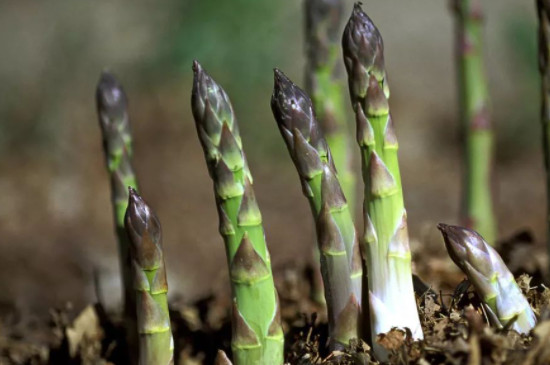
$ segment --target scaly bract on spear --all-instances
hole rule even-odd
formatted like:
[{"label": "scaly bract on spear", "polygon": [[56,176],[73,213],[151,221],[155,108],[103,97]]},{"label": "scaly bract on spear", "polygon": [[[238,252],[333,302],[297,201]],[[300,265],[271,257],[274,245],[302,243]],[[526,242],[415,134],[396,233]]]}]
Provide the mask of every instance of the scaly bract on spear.
[{"label": "scaly bract on spear", "polygon": [[[527,300],[500,256],[477,232],[463,227],[439,224],[438,228],[444,237],[445,244],[451,258],[460,269],[465,273],[483,302],[489,317],[493,324],[498,327],[508,326],[520,333],[528,333],[536,325],[536,318]],[[512,324],[509,326],[510,320]]]},{"label": "scaly bract on spear", "polygon": [[275,69],[274,87],[271,103],[273,113],[299,175],[304,195],[308,198],[316,226],[317,236],[321,257],[321,270],[329,319],[329,332],[332,348],[348,345],[350,339],[357,338],[361,304],[362,266],[357,237],[350,210],[339,183],[330,150],[315,118],[310,98],[280,71]]},{"label": "scaly bract on spear", "polygon": [[481,233],[490,244],[494,244],[496,239],[496,221],[493,209],[492,188],[491,189],[494,141],[489,110],[489,94],[483,62],[482,31],[482,12],[480,0],[454,0],[454,4],[456,23],[456,59],[458,72],[459,105],[461,124],[461,128],[465,142],[465,168],[462,205],[462,218],[465,225]]},{"label": "scaly bract on spear", "polygon": [[[357,140],[361,151],[364,186],[364,221],[363,252],[368,279],[368,291],[370,307],[370,320],[373,342],[377,334],[390,331],[392,327],[408,327],[412,332],[414,338],[419,339],[423,337],[416,305],[412,282],[411,257],[407,227],[407,217],[404,205],[397,151],[398,145],[388,105],[389,91],[384,64],[383,42],[380,33],[371,20],[361,9],[360,4],[355,4],[352,14],[345,29],[342,42],[344,55],[344,62],[348,73],[349,87],[353,107],[356,114]],[[383,350],[374,343],[375,350],[379,357],[383,356]]]},{"label": "scaly bract on spear", "polygon": [[136,331],[135,316],[136,307],[132,282],[132,271],[129,256],[129,241],[124,226],[124,219],[128,201],[128,185],[137,190],[137,182],[131,162],[132,154],[132,139],[127,108],[127,100],[126,95],[121,85],[115,77],[110,72],[102,72],[96,91],[96,103],[102,134],[107,169],[111,179],[111,194],[116,232],[118,240],[118,247],[122,278],[125,322],[130,351],[135,344]]},{"label": "scaly bract on spear", "polygon": [[139,341],[139,365],[164,365],[173,364],[174,343],[171,332],[167,298],[168,289],[162,245],[162,234],[159,220],[150,208],[137,193],[133,188],[129,187],[129,202],[125,217],[125,226],[130,242],[130,257],[132,268],[132,277],[133,285],[136,295],[136,307]]},{"label": "scaly bract on spear", "polygon": [[283,363],[283,345],[284,341],[278,299],[273,280],[268,250],[266,244],[261,214],[257,204],[252,185],[252,177],[247,164],[233,108],[226,93],[202,68],[196,60],[193,65],[194,77],[192,96],[192,108],[197,130],[204,152],[210,175],[214,183],[214,190],[219,218],[219,230],[224,240],[229,268],[233,297],[232,334],[233,362],[237,365],[268,364],[279,365]]}]

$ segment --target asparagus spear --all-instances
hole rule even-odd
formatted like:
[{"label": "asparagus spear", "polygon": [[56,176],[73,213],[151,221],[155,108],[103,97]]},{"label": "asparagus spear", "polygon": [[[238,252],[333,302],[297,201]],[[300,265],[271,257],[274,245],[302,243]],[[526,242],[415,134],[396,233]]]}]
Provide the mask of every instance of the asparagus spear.
[{"label": "asparagus spear", "polygon": [[[331,151],[333,160],[339,176],[339,180],[353,217],[355,210],[355,179],[352,169],[352,157],[344,104],[344,94],[345,82],[341,74],[342,69],[339,39],[343,5],[342,0],[305,0],[305,37],[307,54],[306,75],[306,91],[311,96],[316,116]],[[324,303],[324,292],[319,267],[319,252],[316,245],[314,251],[315,262],[317,265],[314,269],[313,298],[320,303]]]},{"label": "asparagus spear", "polygon": [[192,108],[197,130],[204,152],[210,175],[213,180],[220,225],[219,229],[225,244],[234,301],[233,312],[233,334],[232,338],[233,360],[236,365],[263,364],[272,364],[277,365],[283,363],[283,334],[280,319],[280,310],[271,270],[270,259],[266,244],[260,211],[255,198],[252,186],[252,177],[247,164],[236,120],[230,100],[223,89],[203,70],[199,63],[195,61],[193,65],[194,75],[194,82],[192,94]]},{"label": "asparagus spear", "polygon": [[273,113],[299,175],[304,195],[308,198],[317,229],[318,244],[321,255],[321,269],[325,290],[325,295],[329,317],[329,332],[333,349],[348,344],[350,339],[358,337],[358,324],[360,309],[362,274],[362,267],[356,233],[351,214],[338,180],[330,151],[315,118],[311,101],[304,91],[294,84],[280,70],[275,69],[274,89],[271,101]]},{"label": "asparagus spear", "polygon": [[550,254],[550,61],[550,1],[546,0],[537,0],[537,10],[539,22],[538,34],[539,40],[539,68],[542,80],[541,87],[541,113],[542,133],[544,161],[546,170],[547,190],[547,248],[549,256]]},{"label": "asparagus spear", "polygon": [[124,313],[127,335],[130,351],[136,345],[137,339],[136,325],[135,321],[136,313],[135,295],[132,283],[132,270],[129,255],[129,240],[124,228],[124,219],[128,201],[128,186],[137,189],[135,174],[131,164],[132,150],[132,141],[127,110],[127,100],[126,95],[121,85],[113,75],[107,72],[102,72],[96,91],[96,100],[98,113],[102,134],[107,169],[110,175],[111,185],[111,192],[116,232],[118,239],[119,256],[123,282]]},{"label": "asparagus spear", "polygon": [[513,276],[506,266],[497,252],[475,231],[462,227],[439,224],[438,228],[442,233],[446,247],[452,260],[465,273],[483,302],[489,317],[496,327],[509,326],[509,322],[514,321],[510,327],[520,333],[527,333],[536,325],[536,318],[528,302],[522,293]]},{"label": "asparagus spear", "polygon": [[496,239],[496,225],[493,207],[491,186],[493,151],[494,142],[489,111],[489,99],[487,83],[483,65],[482,44],[482,15],[481,2],[477,0],[454,0],[454,4],[456,23],[456,55],[458,67],[459,104],[461,124],[465,140],[465,182],[462,211],[463,219],[467,226],[481,233],[490,244],[494,244]]},{"label": "asparagus spear", "polygon": [[131,244],[130,251],[130,257],[132,265],[133,286],[136,293],[136,305],[139,339],[139,365],[154,365],[173,364],[173,356],[174,344],[170,327],[170,322],[167,299],[168,290],[161,239],[161,229],[159,220],[154,213],[133,188],[129,187],[129,201],[125,219],[125,227]]},{"label": "asparagus spear", "polygon": [[343,5],[343,0],[305,0],[307,61],[306,72],[306,91],[311,96],[316,116],[330,149],[344,195],[347,199],[350,210],[354,214],[355,179],[352,170],[352,154],[344,103],[345,81],[341,74],[341,64],[339,39]]},{"label": "asparagus spear", "polygon": [[[411,256],[407,228],[407,218],[404,206],[397,152],[398,146],[388,104],[389,91],[384,64],[383,43],[380,33],[371,20],[361,9],[360,4],[356,3],[343,35],[344,62],[348,73],[349,87],[352,103],[356,114],[357,140],[361,151],[364,186],[364,234],[362,242],[364,256],[368,273],[368,288],[370,308],[371,333],[374,339],[377,334],[388,332],[393,327],[408,327],[416,340],[423,337],[414,295],[411,270]],[[374,348],[379,357],[384,357],[383,350],[375,344]]]}]

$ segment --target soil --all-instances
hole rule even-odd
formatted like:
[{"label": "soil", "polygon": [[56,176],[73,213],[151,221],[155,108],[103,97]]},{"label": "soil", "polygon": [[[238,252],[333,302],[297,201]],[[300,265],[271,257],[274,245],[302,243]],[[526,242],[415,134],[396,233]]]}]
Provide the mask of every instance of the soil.
[{"label": "soil", "polygon": [[[431,256],[415,261],[415,270],[424,277],[437,278],[438,291],[432,290],[432,283],[423,281],[419,276],[413,276],[418,307],[425,338],[421,341],[414,341],[409,330],[396,329],[375,339],[389,351],[389,364],[468,364],[511,364],[534,365],[550,364],[550,290],[542,283],[545,273],[542,269],[547,264],[539,260],[538,248],[529,232],[519,232],[498,245],[500,253],[516,276],[518,283],[539,318],[539,323],[529,335],[522,335],[512,330],[491,328],[473,288],[458,270],[448,263],[444,252],[426,242],[422,252],[429,252]],[[91,303],[78,314],[70,304],[50,311],[50,320],[46,322],[20,315],[15,308],[2,308],[0,334],[0,364],[128,364],[121,318],[118,313],[107,313],[101,303]],[[291,265],[276,269],[275,277],[281,301],[283,321],[286,335],[287,364],[377,364],[369,345],[361,340],[351,341],[348,347],[341,351],[329,352],[327,348],[327,327],[324,307],[311,299],[312,269],[303,270]],[[175,364],[212,364],[219,348],[230,354],[231,331],[229,319],[230,298],[227,292],[221,290],[215,295],[207,296],[189,305],[177,300],[171,302],[172,329],[175,342]]]}]

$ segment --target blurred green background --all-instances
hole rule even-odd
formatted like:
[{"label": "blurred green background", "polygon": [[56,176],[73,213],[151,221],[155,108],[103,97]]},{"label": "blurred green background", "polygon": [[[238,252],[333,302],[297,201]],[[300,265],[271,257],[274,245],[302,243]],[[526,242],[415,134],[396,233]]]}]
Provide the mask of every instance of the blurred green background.
[{"label": "blurred green background", "polygon": [[[113,307],[120,298],[115,240],[111,218],[110,195],[94,101],[95,86],[102,68],[111,69],[123,83],[130,101],[130,112],[135,144],[135,165],[143,194],[162,219],[171,296],[188,301],[227,285],[223,244],[217,233],[217,220],[211,187],[190,111],[191,61],[196,58],[224,87],[234,103],[264,220],[275,270],[287,264],[305,265],[309,259],[312,229],[307,203],[301,195],[298,179],[280,137],[269,106],[273,67],[279,67],[299,84],[303,84],[304,59],[302,1],[292,0],[189,0],[150,2],[1,0],[0,11],[0,308],[17,308],[24,313],[45,314],[50,306],[58,306],[70,299],[77,307],[94,300],[93,273],[99,271],[99,281],[108,301]],[[369,0],[363,6],[380,29],[385,41],[387,66],[392,90],[391,106],[401,148],[400,158],[410,230],[415,246],[440,237],[434,231],[437,222],[458,223],[461,167],[453,58],[453,24],[447,1]],[[496,203],[503,238],[521,228],[531,228],[540,242],[544,240],[545,191],[540,139],[535,10],[533,0],[486,1],[486,61],[492,95],[492,112],[498,135]],[[351,12],[352,2],[347,1],[345,17]]]}]

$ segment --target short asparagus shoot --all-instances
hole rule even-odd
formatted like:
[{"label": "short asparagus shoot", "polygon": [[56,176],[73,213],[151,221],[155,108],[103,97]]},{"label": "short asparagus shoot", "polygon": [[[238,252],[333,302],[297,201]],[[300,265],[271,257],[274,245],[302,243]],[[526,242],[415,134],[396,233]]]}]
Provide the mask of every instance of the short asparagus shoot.
[{"label": "short asparagus shoot", "polygon": [[358,337],[362,288],[362,266],[357,237],[350,210],[339,183],[331,153],[314,115],[312,103],[306,93],[297,86],[279,70],[275,68],[274,87],[271,103],[273,113],[299,175],[304,195],[308,198],[316,226],[321,268],[329,321],[329,334],[332,348],[340,348],[349,344],[349,340]]},{"label": "short asparagus shoot", "polygon": [[273,279],[270,260],[262,224],[262,217],[252,188],[252,177],[247,164],[235,115],[230,100],[225,92],[203,69],[196,60],[193,65],[194,79],[192,94],[192,109],[200,142],[203,148],[209,172],[214,184],[214,190],[219,218],[219,230],[224,240],[229,268],[233,299],[232,338],[233,362],[237,365],[271,364],[280,365],[284,360],[283,346],[284,342],[278,298]]},{"label": "short asparagus shoot", "polygon": [[139,365],[164,365],[173,364],[174,343],[171,332],[167,298],[168,289],[162,244],[162,238],[160,222],[155,214],[133,188],[129,187],[129,201],[125,219],[125,227],[131,243],[130,256],[132,267],[133,286],[136,293],[136,306],[139,340]]},{"label": "short asparagus shoot", "polygon": [[508,269],[500,256],[477,232],[463,227],[439,224],[438,228],[442,233],[446,247],[452,260],[466,275],[481,299],[493,325],[497,327],[508,327],[520,333],[528,333],[536,325],[536,318],[531,307],[516,282],[512,274]]},{"label": "short asparagus shoot", "polygon": [[[361,152],[364,187],[364,235],[362,241],[364,257],[368,274],[368,292],[370,307],[370,324],[373,343],[377,334],[389,332],[393,327],[410,328],[414,339],[421,339],[423,335],[418,315],[413,287],[411,267],[411,256],[407,226],[407,217],[404,205],[397,151],[398,145],[388,103],[389,91],[384,64],[383,42],[380,33],[369,17],[361,9],[360,4],[356,3],[344,33],[342,42],[344,55],[344,61],[348,74],[350,96],[356,116],[357,139]],[[384,350],[374,342],[375,353],[380,358],[384,358]]]}]

